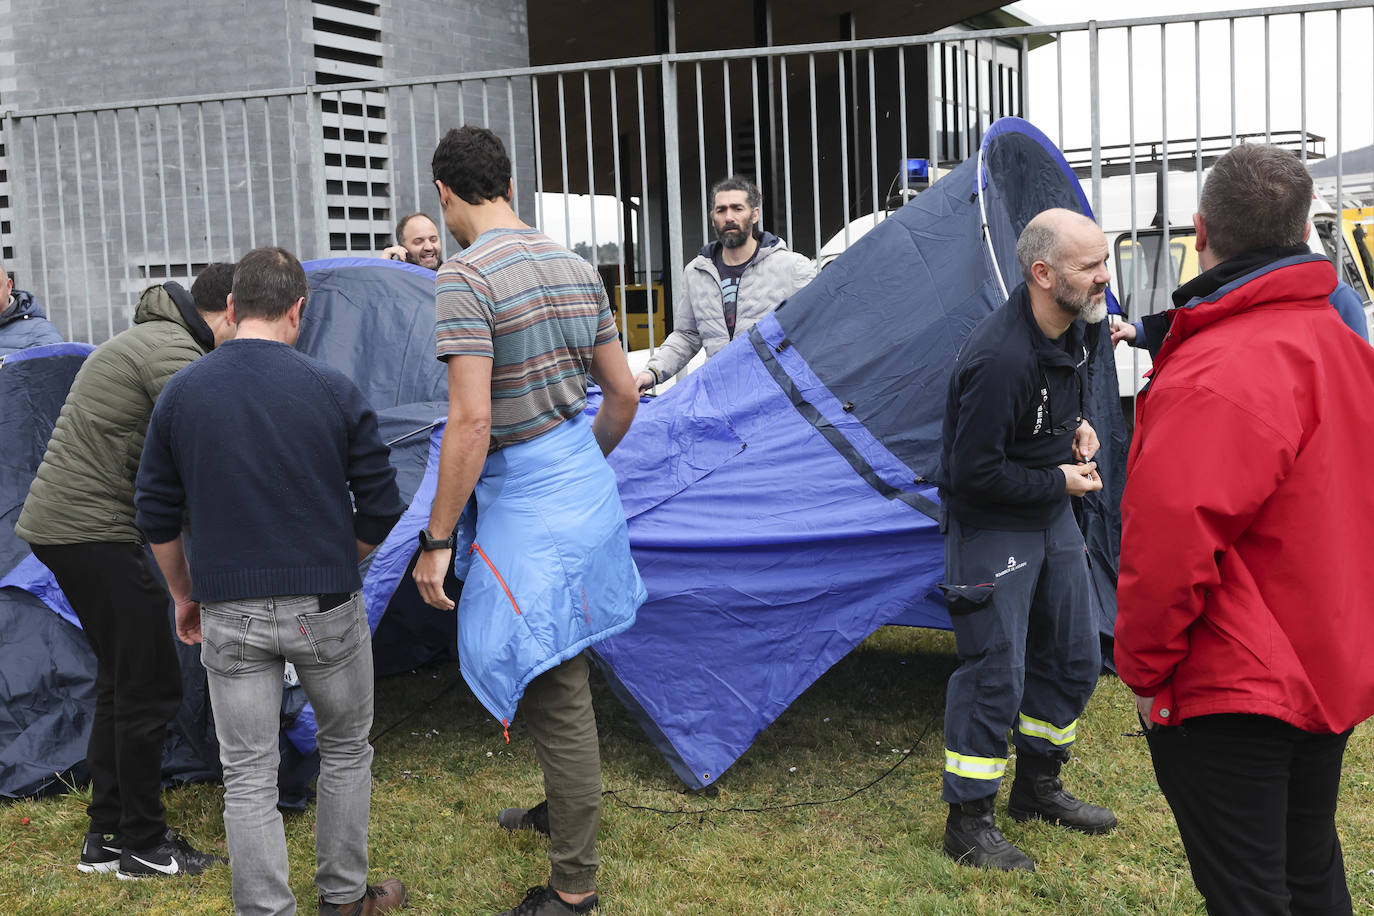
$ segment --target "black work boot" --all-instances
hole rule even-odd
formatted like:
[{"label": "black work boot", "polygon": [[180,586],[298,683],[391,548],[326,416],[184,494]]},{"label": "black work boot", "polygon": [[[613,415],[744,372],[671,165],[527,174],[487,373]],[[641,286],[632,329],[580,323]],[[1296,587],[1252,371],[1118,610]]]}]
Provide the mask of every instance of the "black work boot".
[{"label": "black work boot", "polygon": [[943,840],[944,852],[961,864],[977,867],[995,868],[1007,871],[1020,870],[1035,871],[1035,864],[1026,854],[1006,840],[995,825],[994,808],[995,795],[973,801],[951,804]]},{"label": "black work boot", "polygon": [[1037,818],[1089,834],[1102,834],[1110,832],[1116,827],[1117,821],[1111,809],[1083,802],[1063,789],[1059,776],[1063,760],[1030,754],[1023,751],[1017,755],[1016,771],[1008,802],[1008,813],[1017,822]]}]

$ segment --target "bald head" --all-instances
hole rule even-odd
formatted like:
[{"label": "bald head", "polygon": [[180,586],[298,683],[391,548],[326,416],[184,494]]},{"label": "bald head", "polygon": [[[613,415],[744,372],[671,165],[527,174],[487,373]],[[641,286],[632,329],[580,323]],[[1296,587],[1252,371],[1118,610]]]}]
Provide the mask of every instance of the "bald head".
[{"label": "bald head", "polygon": [[1056,267],[1062,259],[1064,251],[1071,247],[1092,247],[1099,242],[1105,246],[1105,237],[1095,222],[1080,213],[1063,208],[1054,208],[1041,212],[1028,223],[1019,237],[1016,252],[1023,278],[1029,284],[1033,283],[1032,268],[1037,261]]},{"label": "bald head", "polygon": [[1080,213],[1066,209],[1057,208],[1044,211],[1030,221],[1020,235],[1017,246],[1018,261],[1033,303],[1054,317],[1053,325],[1079,318],[1091,323],[1103,320],[1106,313],[1105,289],[1109,278],[1106,266],[1108,247],[1105,235],[1093,221]]}]

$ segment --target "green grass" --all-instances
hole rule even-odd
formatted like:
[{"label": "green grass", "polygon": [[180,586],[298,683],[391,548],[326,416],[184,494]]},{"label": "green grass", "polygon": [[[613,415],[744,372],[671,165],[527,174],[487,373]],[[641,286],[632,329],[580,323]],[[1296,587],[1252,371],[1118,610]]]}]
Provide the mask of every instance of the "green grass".
[{"label": "green grass", "polygon": [[[1038,861],[1036,874],[1004,875],[957,867],[939,852],[945,807],[939,801],[943,688],[955,661],[951,634],[886,627],[836,666],[793,705],[719,782],[715,796],[688,794],[626,712],[596,680],[606,798],[601,836],[603,912],[609,916],[640,914],[1085,914],[1193,914],[1202,912],[1169,811],[1155,786],[1145,744],[1136,731],[1130,693],[1116,678],[1104,677],[1079,726],[1078,754],[1065,769],[1065,784],[1077,795],[1115,808],[1122,826],[1109,837],[1086,837],[1051,826],[999,820],[1006,835]],[[531,833],[509,835],[494,825],[494,813],[505,805],[538,801],[543,789],[530,740],[516,722],[510,744],[460,682],[455,666],[445,665],[379,681],[374,735],[416,706],[440,698],[376,740],[371,839],[372,879],[395,875],[412,887],[409,914],[490,914],[511,906],[547,876],[546,841]],[[86,824],[84,792],[0,807],[0,912],[8,914],[221,914],[231,912],[229,871],[220,867],[199,878],[131,883],[77,873],[74,862]],[[1374,746],[1369,726],[1360,727],[1347,752],[1338,818],[1356,913],[1374,912]],[[165,792],[170,822],[201,846],[224,851],[220,786],[195,784]],[[313,809],[287,821],[293,888],[305,913],[313,914]]]}]

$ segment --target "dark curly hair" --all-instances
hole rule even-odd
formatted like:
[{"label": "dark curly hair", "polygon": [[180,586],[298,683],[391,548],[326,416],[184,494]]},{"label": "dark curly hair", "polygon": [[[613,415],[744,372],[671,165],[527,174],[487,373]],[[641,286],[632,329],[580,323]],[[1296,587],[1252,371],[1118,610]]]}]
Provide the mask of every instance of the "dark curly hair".
[{"label": "dark curly hair", "polygon": [[231,263],[215,262],[206,266],[199,274],[191,287],[191,294],[199,311],[207,313],[223,312],[227,306],[227,297],[232,290],[232,283],[236,264]]},{"label": "dark curly hair", "polygon": [[501,141],[491,130],[473,125],[465,125],[447,132],[438,144],[432,158],[432,175],[469,204],[476,205],[499,198],[509,200],[508,194],[511,178],[511,162]]}]

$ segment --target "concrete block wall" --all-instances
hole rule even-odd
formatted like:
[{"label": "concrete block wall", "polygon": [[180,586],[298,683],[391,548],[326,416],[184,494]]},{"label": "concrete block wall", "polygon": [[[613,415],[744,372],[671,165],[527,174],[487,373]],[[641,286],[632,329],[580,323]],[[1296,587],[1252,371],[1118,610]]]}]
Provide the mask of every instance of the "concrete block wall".
[{"label": "concrete block wall", "polygon": [[[241,102],[185,106],[120,112],[120,142],[115,143],[114,112],[19,121],[24,175],[10,174],[10,182],[22,181],[23,212],[14,219],[0,206],[0,219],[12,223],[16,259],[30,270],[29,283],[67,336],[96,343],[126,327],[139,291],[150,282],[193,275],[208,260],[234,258],[253,245],[282,244],[305,258],[327,255],[316,246],[307,109],[300,99],[274,99],[267,118],[260,98],[247,102],[247,135]],[[171,0],[0,0],[0,106],[18,111],[307,86],[315,81],[311,0],[231,0],[210,5]],[[525,4],[508,0],[379,0],[384,45],[382,79],[521,67],[529,64]],[[429,177],[429,161],[436,138],[431,91],[412,139],[402,91],[389,96],[387,107],[388,170],[372,180],[389,183],[393,217],[417,208],[439,216]],[[513,139],[504,84],[489,91],[492,127],[506,139],[532,187],[533,147],[528,90],[516,84]],[[457,126],[456,88],[440,89],[440,128]],[[467,121],[480,121],[480,90],[471,85],[464,96]]]}]

